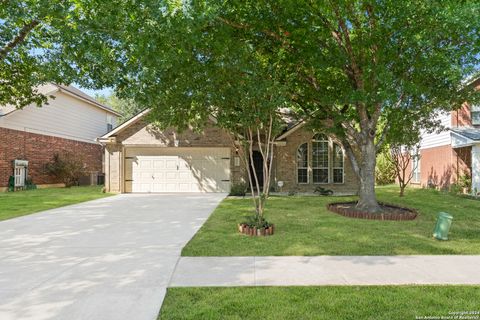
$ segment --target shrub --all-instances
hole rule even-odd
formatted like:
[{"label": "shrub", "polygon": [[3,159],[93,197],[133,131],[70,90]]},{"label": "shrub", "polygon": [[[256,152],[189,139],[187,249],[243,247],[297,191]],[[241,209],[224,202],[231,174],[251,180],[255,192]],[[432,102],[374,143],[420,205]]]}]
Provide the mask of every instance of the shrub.
[{"label": "shrub", "polygon": [[326,196],[333,195],[333,191],[329,189],[326,189],[320,186],[317,186],[314,191],[314,193],[317,193],[322,196]]},{"label": "shrub", "polygon": [[456,183],[452,184],[451,183],[449,190],[450,193],[458,195],[459,194],[463,194],[463,187],[458,184],[454,184]]},{"label": "shrub", "polygon": [[235,184],[231,187],[230,196],[246,196],[247,186],[245,183],[237,183],[239,184]]},{"label": "shrub", "polygon": [[394,164],[389,159],[388,155],[385,153],[390,151],[387,148],[386,151],[382,151],[377,157],[377,163],[375,171],[375,179],[377,185],[385,185],[394,183],[396,175],[395,168]]},{"label": "shrub", "polygon": [[48,174],[55,177],[64,183],[66,187],[70,187],[79,184],[79,180],[81,177],[86,175],[85,165],[81,158],[71,152],[66,151],[61,154],[55,152],[51,162],[45,165],[45,169]]},{"label": "shrub", "polygon": [[472,185],[472,179],[469,173],[467,172],[465,172],[459,176],[458,181],[458,185],[463,188],[466,188],[468,192],[469,190],[470,192]]}]

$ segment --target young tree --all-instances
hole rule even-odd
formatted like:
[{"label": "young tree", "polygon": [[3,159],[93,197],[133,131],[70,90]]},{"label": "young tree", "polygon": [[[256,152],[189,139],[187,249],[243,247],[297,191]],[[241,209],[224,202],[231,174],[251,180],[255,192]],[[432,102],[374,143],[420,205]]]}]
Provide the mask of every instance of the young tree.
[{"label": "young tree", "polygon": [[[220,45],[209,47],[209,55],[203,54],[201,59],[193,60],[188,64],[180,60],[181,67],[174,69],[178,72],[188,71],[190,79],[168,78],[160,83],[156,80],[148,86],[150,90],[162,90],[163,96],[151,95],[149,103],[151,110],[149,114],[150,120],[163,128],[171,126],[181,129],[192,127],[199,130],[209,124],[213,116],[216,125],[229,133],[242,161],[250,187],[255,213],[254,220],[259,228],[265,225],[264,211],[270,188],[275,138],[283,127],[281,116],[279,109],[286,106],[289,101],[288,89],[276,80],[276,71],[267,60],[268,56],[263,55],[261,51],[239,44],[242,48],[236,49],[229,54],[228,60],[220,54],[224,48]],[[252,167],[254,151],[259,151],[263,160],[262,180]],[[133,97],[146,100],[145,96],[139,97],[137,90],[126,91]],[[264,181],[262,186],[260,180]]]},{"label": "young tree", "polygon": [[390,147],[389,161],[393,164],[396,177],[399,184],[400,190],[399,196],[402,197],[404,196],[404,191],[406,187],[414,177],[415,172],[418,167],[420,157],[419,150],[419,146],[398,145],[394,145]]},{"label": "young tree", "polygon": [[[376,155],[389,136],[402,136],[415,122],[433,126],[435,112],[459,107],[463,101],[479,98],[470,88],[462,88],[462,81],[480,65],[480,18],[480,3],[473,1],[458,2],[454,0],[436,1],[407,0],[403,1],[385,0],[296,1],[290,0],[266,1],[150,1],[138,6],[119,0],[114,3],[87,7],[82,14],[93,21],[82,38],[75,38],[65,51],[73,60],[91,66],[83,75],[102,83],[111,80],[120,97],[134,97],[138,103],[164,111],[155,113],[171,119],[172,124],[201,124],[211,112],[206,103],[198,103],[199,98],[206,102],[227,84],[230,78],[239,78],[245,70],[239,67],[236,58],[246,53],[274,70],[276,82],[288,89],[290,102],[306,121],[341,141],[352,167],[360,182],[358,208],[368,212],[381,211],[374,194]],[[78,52],[75,48],[84,48],[86,43],[100,50]],[[177,109],[183,111],[183,120],[178,119]],[[215,105],[220,109],[223,104],[217,100]]]}]

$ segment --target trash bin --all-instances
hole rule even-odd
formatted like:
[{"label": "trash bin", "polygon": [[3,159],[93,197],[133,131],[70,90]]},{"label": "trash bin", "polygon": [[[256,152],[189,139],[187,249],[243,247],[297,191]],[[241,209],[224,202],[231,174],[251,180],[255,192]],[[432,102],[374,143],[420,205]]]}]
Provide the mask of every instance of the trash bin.
[{"label": "trash bin", "polygon": [[448,240],[448,236],[449,230],[451,226],[453,218],[451,215],[445,212],[440,212],[437,218],[437,220],[435,228],[432,236],[439,240]]}]

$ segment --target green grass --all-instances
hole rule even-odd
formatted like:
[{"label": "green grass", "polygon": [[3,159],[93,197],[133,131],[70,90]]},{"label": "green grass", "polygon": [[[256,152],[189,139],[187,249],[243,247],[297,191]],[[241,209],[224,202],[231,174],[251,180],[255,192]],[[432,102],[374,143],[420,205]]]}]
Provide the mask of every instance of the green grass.
[{"label": "green grass", "polygon": [[[277,226],[275,235],[267,237],[248,237],[237,232],[237,223],[244,221],[246,217],[252,213],[251,199],[227,199],[223,201],[196,235],[182,250],[182,256],[240,256],[257,255],[261,256],[302,255],[402,255],[425,254],[480,254],[480,201],[468,199],[432,190],[420,189],[408,189],[404,198],[398,197],[398,186],[378,187],[377,192],[379,200],[390,203],[394,203],[419,209],[420,215],[414,221],[387,221],[354,219],[341,216],[326,210],[326,203],[354,199],[350,197],[271,197],[267,203],[266,218]],[[432,238],[432,231],[439,211],[449,212],[454,218],[449,241],[440,241]]]},{"label": "green grass", "polygon": [[4,193],[0,193],[0,221],[17,217],[45,210],[96,199],[102,198],[111,195],[106,193],[101,192],[102,186],[96,186],[92,187],[87,187],[55,188],[41,189]]},{"label": "green grass", "polygon": [[158,318],[163,320],[174,319],[330,319],[383,319],[387,320],[397,319],[401,320],[427,316],[446,317],[454,315],[448,313],[462,311],[479,312],[480,287],[466,286],[365,286],[359,287],[328,286],[324,287],[258,287],[214,288],[169,288]]}]

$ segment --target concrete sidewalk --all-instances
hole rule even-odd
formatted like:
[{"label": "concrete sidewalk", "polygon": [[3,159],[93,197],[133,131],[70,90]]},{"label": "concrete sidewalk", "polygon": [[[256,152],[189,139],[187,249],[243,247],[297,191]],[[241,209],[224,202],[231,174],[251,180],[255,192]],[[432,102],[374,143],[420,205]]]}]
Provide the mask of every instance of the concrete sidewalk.
[{"label": "concrete sidewalk", "polygon": [[440,256],[427,255],[423,256],[315,256],[311,257],[297,256],[273,257],[181,257],[178,263],[169,285],[170,287],[203,286],[295,286],[318,285],[395,285],[418,284],[457,284],[480,285],[480,256]]}]

